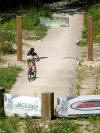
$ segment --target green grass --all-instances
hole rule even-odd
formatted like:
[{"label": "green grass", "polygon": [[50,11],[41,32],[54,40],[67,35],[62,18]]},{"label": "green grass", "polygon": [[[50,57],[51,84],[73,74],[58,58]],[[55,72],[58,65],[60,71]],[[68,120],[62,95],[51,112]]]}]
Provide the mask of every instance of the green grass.
[{"label": "green grass", "polygon": [[0,120],[0,133],[15,133],[19,131],[20,126],[19,121],[21,120],[17,117],[19,116],[13,116],[15,117],[10,117],[6,118],[2,117]]},{"label": "green grass", "polygon": [[2,60],[4,59],[0,58],[0,63],[4,61]]},{"label": "green grass", "polygon": [[79,128],[80,124],[75,124],[70,120],[60,120],[56,121],[57,122],[53,125],[50,125],[50,133],[73,133],[71,132],[77,133],[78,131],[78,126]]},{"label": "green grass", "polygon": [[[60,120],[58,119],[54,121],[49,122],[45,122],[41,123],[42,122],[38,119],[34,119],[31,117],[27,117],[22,119],[16,115],[15,116],[9,117],[6,118],[1,116],[0,123],[0,131],[3,133],[3,132],[6,133],[13,133],[20,132],[21,128],[22,129],[26,132],[24,133],[78,133],[79,126],[81,126],[80,124],[76,124],[73,122],[71,121],[73,120]],[[48,125],[48,128],[45,128],[46,125]]]},{"label": "green grass", "polygon": [[[0,131],[4,132],[5,133],[14,133],[18,132],[20,133],[21,128],[26,133],[79,133],[83,132],[79,129],[83,129],[83,126],[84,128],[84,130],[89,131],[91,133],[93,133],[94,130],[94,133],[99,133],[100,131],[100,125],[99,127],[100,119],[100,115],[90,115],[78,116],[71,118],[62,119],[58,119],[51,121],[42,121],[39,119],[34,118],[30,117],[26,116],[28,117],[23,118],[23,119],[17,116],[17,115],[10,117],[6,117],[6,118],[0,114],[1,119],[0,120]],[[84,126],[84,123],[86,120],[86,122],[88,121],[87,125]]]},{"label": "green grass", "polygon": [[75,124],[74,121],[67,119],[69,120],[65,119],[60,118],[62,119],[58,119],[51,121],[42,121],[38,119],[35,119],[27,117],[28,118],[23,119],[25,120],[25,129],[24,127],[25,133],[71,133],[75,132],[73,133],[78,133],[78,127],[81,125],[79,124]]},{"label": "green grass", "polygon": [[40,11],[38,11],[35,9],[31,9],[27,12],[29,13],[27,13],[22,16],[22,25],[23,29],[29,31],[30,30],[34,30],[36,34],[36,37],[33,37],[33,39],[39,40],[43,38],[46,34],[48,29],[46,27],[42,27],[40,24],[40,17],[51,17],[52,16],[52,12],[48,9],[40,9]]},{"label": "green grass", "polygon": [[85,30],[83,32],[83,39],[84,37],[87,41],[88,37],[87,38],[88,31],[88,17],[91,16],[93,17],[94,25],[93,37],[93,41],[96,43],[99,43],[100,41],[100,4],[97,4],[95,5],[91,8],[88,10],[89,11],[85,13],[85,18],[84,22],[85,26]]},{"label": "green grass", "polygon": [[[50,17],[52,16],[52,12],[50,11],[48,7],[44,7],[46,8],[42,8],[38,10],[34,8],[28,9],[29,10],[24,9],[20,9],[23,10],[21,15],[22,21],[22,31],[25,30],[28,32],[29,31],[34,30],[34,31],[36,35],[35,37],[30,37],[30,36],[25,39],[38,40],[42,39],[46,36],[48,28],[44,27],[43,28],[40,24],[40,17]],[[5,20],[5,22],[1,23],[0,26],[0,51],[5,54],[10,53],[12,54],[13,46],[14,43],[16,43],[17,34],[16,31],[16,18],[14,17],[12,17],[12,19]],[[17,17],[17,14],[16,15]]]},{"label": "green grass", "polygon": [[[100,115],[85,115],[83,116],[76,116],[72,118],[69,117],[65,119],[58,119],[51,121],[42,121],[42,124],[40,124],[41,122],[40,120],[36,120],[32,118],[28,118],[28,117],[24,119],[25,121],[25,133],[79,133],[83,132],[81,130],[84,128],[82,127],[86,128],[83,130],[90,131],[88,132],[93,133],[94,130],[94,133],[99,133],[100,129],[99,125],[100,121]],[[84,126],[85,121],[86,122],[88,121],[87,125],[88,124],[89,125]],[[48,125],[48,128],[45,128],[46,125]]]},{"label": "green grass", "polygon": [[[47,8],[43,8],[38,11],[34,8],[28,10],[22,9],[24,10],[22,16],[21,14],[22,18],[22,28],[23,30],[27,30],[28,31],[33,30],[35,31],[37,36],[40,36],[40,39],[42,36],[42,38],[46,35],[47,29],[48,28],[45,28],[41,27],[40,22],[40,17],[50,17],[52,16],[52,12]],[[10,19],[11,20],[4,22],[6,23],[1,24],[0,27],[1,30],[14,32],[14,35],[16,35],[16,18],[14,18]]]},{"label": "green grass", "polygon": [[6,68],[0,68],[0,87],[4,87],[6,89],[6,93],[10,88],[11,90],[12,85],[16,82],[16,78],[18,77],[19,71],[20,73],[22,69],[19,67],[14,66],[10,66]]},{"label": "green grass", "polygon": [[88,17],[91,16],[93,17],[93,24],[94,22],[93,29],[93,42],[96,43],[100,43],[100,4],[97,4],[95,5],[88,10],[85,14],[84,23],[85,27],[82,33],[82,35],[83,39],[86,39],[84,40],[82,40],[78,42],[78,45],[82,46],[86,46],[88,43]]},{"label": "green grass", "polygon": [[81,40],[76,44],[79,46],[83,47],[87,46],[87,41],[85,40]]}]

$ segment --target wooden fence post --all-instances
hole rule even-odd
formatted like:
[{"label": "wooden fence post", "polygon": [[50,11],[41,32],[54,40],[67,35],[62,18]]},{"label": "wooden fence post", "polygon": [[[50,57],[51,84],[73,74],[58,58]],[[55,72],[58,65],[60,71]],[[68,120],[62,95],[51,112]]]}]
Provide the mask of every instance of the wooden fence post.
[{"label": "wooden fence post", "polygon": [[0,109],[3,109],[4,111],[4,98],[3,93],[5,93],[5,89],[0,87]]},{"label": "wooden fence post", "polygon": [[21,16],[17,16],[17,59],[18,61],[22,61],[22,30],[21,27],[22,29],[21,24]]},{"label": "wooden fence post", "polygon": [[91,17],[88,17],[88,59],[89,61],[93,61],[93,17],[89,16]]},{"label": "wooden fence post", "polygon": [[46,93],[42,93],[42,119],[45,120],[52,120],[54,117],[54,93],[52,92],[48,92]]}]

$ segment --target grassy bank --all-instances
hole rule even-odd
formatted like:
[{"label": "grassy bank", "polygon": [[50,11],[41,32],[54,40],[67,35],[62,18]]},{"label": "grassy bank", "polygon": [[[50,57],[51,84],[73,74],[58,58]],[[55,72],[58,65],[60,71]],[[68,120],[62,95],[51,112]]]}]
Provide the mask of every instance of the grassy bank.
[{"label": "grassy bank", "polygon": [[0,87],[2,87],[6,89],[6,92],[8,92],[9,88],[10,90],[12,86],[16,81],[17,76],[18,78],[19,71],[20,73],[22,69],[19,67],[14,66],[10,66],[6,68],[0,68]]},{"label": "grassy bank", "polygon": [[18,116],[11,117],[7,118],[0,116],[0,133],[14,133],[18,132],[20,128],[20,123],[19,125],[20,119],[18,117]]},{"label": "grassy bank", "polygon": [[84,21],[84,25],[85,27],[82,34],[83,40],[82,40],[77,44],[81,46],[86,46],[88,41],[88,17],[91,16],[93,17],[94,26],[93,27],[93,42],[96,43],[100,43],[100,4],[97,4],[95,5],[91,8],[85,13]]},{"label": "grassy bank", "polygon": [[[96,4],[85,13],[84,18],[84,27],[85,25],[82,35],[83,39],[78,43],[78,45],[83,46],[82,51],[82,53],[80,63],[78,70],[78,74],[77,81],[78,81],[77,85],[78,95],[100,95],[100,66],[99,62],[100,56],[100,45],[97,43],[100,43],[100,10],[100,4]],[[85,125],[87,122],[87,127],[86,125],[83,129],[87,130],[86,131],[86,132],[93,133],[99,133],[100,131],[99,122],[100,124],[100,115],[91,115],[89,116],[85,116],[85,120],[84,118],[79,120],[85,121],[84,122]],[[88,46],[87,48],[88,40],[88,17],[91,16],[93,17],[94,25],[93,30],[93,42],[95,45],[93,47],[93,61],[91,63],[87,60],[88,56]],[[81,125],[79,128],[81,129]],[[95,44],[96,43],[98,44]],[[80,122],[81,124],[81,121]]]},{"label": "grassy bank", "polygon": [[0,58],[0,63],[4,61],[2,60],[4,59]]},{"label": "grassy bank", "polygon": [[100,124],[100,115],[87,115],[89,116],[85,116],[79,117],[78,116],[75,118],[57,119],[52,121],[42,121],[39,119],[35,119],[28,117],[22,119],[17,116],[9,117],[7,118],[1,117],[0,122],[0,131],[4,132],[5,133],[15,133],[17,132],[22,133],[20,132],[27,133],[82,133],[84,128],[84,133],[86,132],[93,133],[99,133],[100,131],[99,122]]}]

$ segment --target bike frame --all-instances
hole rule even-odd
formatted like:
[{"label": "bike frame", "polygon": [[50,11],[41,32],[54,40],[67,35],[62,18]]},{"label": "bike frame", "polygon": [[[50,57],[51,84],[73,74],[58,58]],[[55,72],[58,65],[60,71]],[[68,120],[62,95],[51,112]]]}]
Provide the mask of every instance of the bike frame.
[{"label": "bike frame", "polygon": [[32,62],[29,62],[28,75],[28,80],[31,81],[29,80],[34,79],[35,81],[36,77],[36,72],[34,68],[33,69],[33,65]]},{"label": "bike frame", "polygon": [[29,67],[29,72],[32,73],[34,72],[33,66],[31,64]]}]

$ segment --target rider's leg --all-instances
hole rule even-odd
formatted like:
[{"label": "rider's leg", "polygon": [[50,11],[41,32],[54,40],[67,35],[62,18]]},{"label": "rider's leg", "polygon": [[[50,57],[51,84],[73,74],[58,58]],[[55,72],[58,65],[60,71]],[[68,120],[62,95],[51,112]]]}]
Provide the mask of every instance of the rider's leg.
[{"label": "rider's leg", "polygon": [[29,60],[27,60],[27,63],[29,69]]},{"label": "rider's leg", "polygon": [[27,56],[27,61],[28,69],[30,67],[30,63],[32,59],[31,60],[32,57],[31,56]]}]

